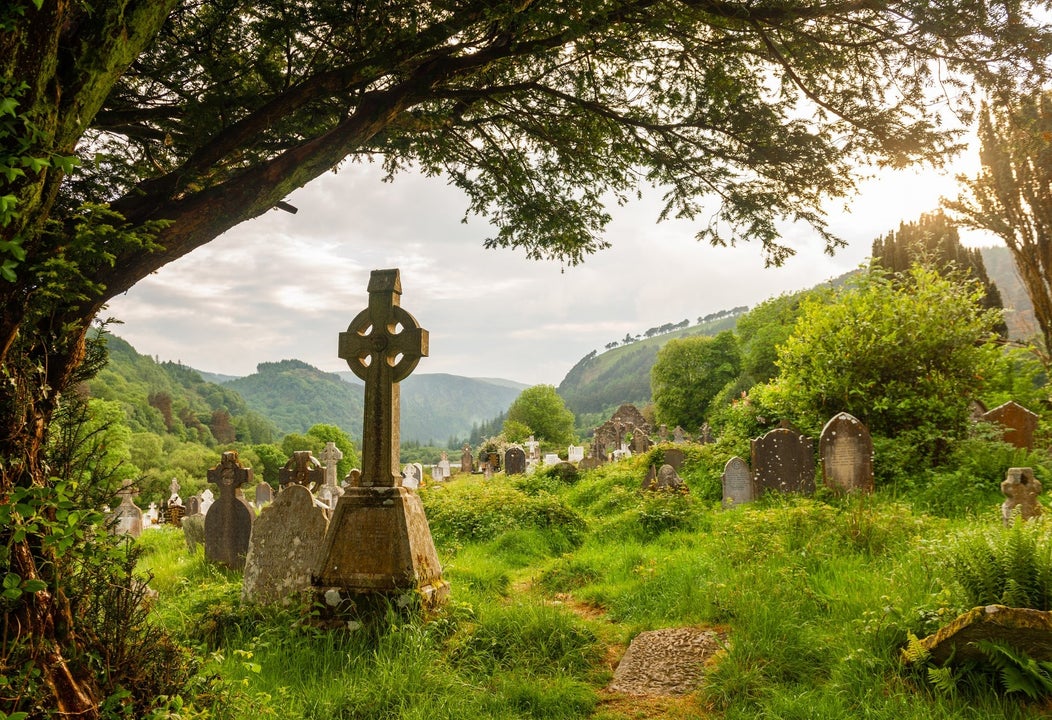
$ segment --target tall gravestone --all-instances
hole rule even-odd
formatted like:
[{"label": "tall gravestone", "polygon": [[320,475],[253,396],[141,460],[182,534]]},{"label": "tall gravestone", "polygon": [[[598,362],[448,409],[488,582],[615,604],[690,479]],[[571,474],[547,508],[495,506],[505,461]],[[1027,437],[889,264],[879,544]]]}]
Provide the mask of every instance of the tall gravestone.
[{"label": "tall gravestone", "polygon": [[402,486],[399,468],[399,385],[428,353],[428,334],[407,311],[400,307],[401,286],[398,269],[373,271],[369,284],[369,307],[353,318],[346,332],[340,334],[339,355],[365,384],[361,487],[349,487],[337,503],[314,576],[314,584],[330,603],[376,595],[389,596],[417,592],[425,605],[439,604],[449,593],[449,585],[441,576],[441,568],[420,497]]},{"label": "tall gravestone", "polygon": [[245,562],[242,592],[242,600],[263,604],[286,603],[297,594],[312,591],[311,577],[318,561],[328,526],[328,517],[325,509],[316,505],[309,489],[295,481],[285,485],[273,501],[263,508],[253,527],[249,549]]},{"label": "tall gravestone", "polygon": [[207,481],[216,485],[219,495],[205,516],[205,556],[208,561],[224,565],[235,570],[243,569],[255,516],[253,510],[244,498],[240,487],[252,481],[252,469],[241,465],[236,451],[222,452],[221,462],[207,472]]},{"label": "tall gravestone", "polygon": [[982,419],[999,425],[1004,428],[1003,440],[1019,448],[1032,449],[1034,441],[1034,433],[1037,427],[1038,415],[1014,401],[1009,401],[983,414]]},{"label": "tall gravestone", "polygon": [[114,534],[125,534],[135,537],[139,537],[143,529],[143,514],[141,510],[133,501],[138,492],[130,481],[125,482],[117,494],[120,498],[120,502],[109,516],[109,520],[112,524]]},{"label": "tall gravestone", "polygon": [[521,447],[509,447],[505,453],[505,475],[512,475],[523,474],[526,470],[526,453]]},{"label": "tall gravestone", "polygon": [[723,495],[722,504],[723,508],[727,509],[751,502],[755,499],[755,492],[753,486],[752,474],[746,462],[740,458],[735,456],[729,459],[725,465],[722,480]]},{"label": "tall gravestone", "polygon": [[819,444],[824,484],[831,489],[842,492],[860,491],[865,492],[872,492],[874,488],[873,445],[869,431],[858,419],[843,411],[828,421],[820,434]]},{"label": "tall gravestone", "polygon": [[471,474],[473,470],[473,457],[469,446],[465,444],[462,449],[461,460],[461,473]]},{"label": "tall gravestone", "polygon": [[813,494],[815,487],[814,482],[815,466],[813,441],[790,427],[779,427],[756,439],[751,441],[751,462],[753,470],[754,486],[758,496],[770,490],[786,493]]}]

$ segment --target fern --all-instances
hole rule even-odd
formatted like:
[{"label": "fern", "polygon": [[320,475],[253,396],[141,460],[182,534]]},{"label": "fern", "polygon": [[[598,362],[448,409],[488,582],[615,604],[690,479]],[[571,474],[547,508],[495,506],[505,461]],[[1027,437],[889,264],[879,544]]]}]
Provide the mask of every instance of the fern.
[{"label": "fern", "polygon": [[1035,660],[1026,653],[1000,641],[981,640],[974,643],[996,670],[1006,693],[1021,692],[1033,699],[1052,694],[1052,662]]},{"label": "fern", "polygon": [[1047,524],[1037,521],[1025,522],[1018,518],[1009,526],[971,532],[958,537],[950,546],[946,563],[947,570],[960,589],[963,603],[969,606],[998,604],[1042,610],[1052,610],[1052,532]]}]

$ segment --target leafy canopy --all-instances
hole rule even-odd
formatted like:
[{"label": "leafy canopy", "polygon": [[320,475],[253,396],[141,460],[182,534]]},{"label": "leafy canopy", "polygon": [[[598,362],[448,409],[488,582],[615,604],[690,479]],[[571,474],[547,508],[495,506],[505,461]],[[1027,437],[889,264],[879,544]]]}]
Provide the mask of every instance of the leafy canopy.
[{"label": "leafy canopy", "polygon": [[670,340],[659,350],[656,361],[651,371],[651,382],[656,422],[672,426],[679,426],[692,431],[708,419],[711,401],[727,384],[733,382],[741,373],[741,358],[737,339],[732,331],[724,331],[714,337],[692,337]]},{"label": "leafy canopy", "polygon": [[530,429],[537,438],[551,446],[564,446],[574,441],[574,414],[567,409],[563,400],[552,385],[537,385],[523,390],[508,409],[504,427],[506,435],[513,436],[524,426]]}]

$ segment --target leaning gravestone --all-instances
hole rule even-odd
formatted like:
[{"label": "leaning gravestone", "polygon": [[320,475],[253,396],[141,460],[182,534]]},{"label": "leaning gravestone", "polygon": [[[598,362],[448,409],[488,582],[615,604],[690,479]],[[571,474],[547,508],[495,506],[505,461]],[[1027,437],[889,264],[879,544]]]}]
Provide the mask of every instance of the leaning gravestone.
[{"label": "leaning gravestone", "polygon": [[328,519],[325,509],[316,505],[308,488],[295,482],[284,486],[274,500],[263,509],[254,524],[243,577],[242,597],[244,601],[265,604],[290,602],[293,596],[311,591],[311,575],[317,564],[328,526]]},{"label": "leaning gravestone", "polygon": [[238,570],[243,569],[251,535],[254,513],[244,498],[240,487],[252,481],[252,469],[241,465],[236,451],[223,452],[220,463],[208,471],[207,480],[218,487],[219,496],[205,517],[205,556],[208,561]]},{"label": "leaning gravestone", "polygon": [[987,412],[982,416],[982,420],[1001,425],[1004,429],[1003,440],[1019,448],[1032,449],[1034,442],[1034,433],[1037,427],[1038,415],[1014,401],[1009,401]]},{"label": "leaning gravestone", "polygon": [[516,475],[525,473],[526,469],[526,453],[521,447],[509,447],[505,453],[505,475]]},{"label": "leaning gravestone", "polygon": [[723,496],[722,505],[725,510],[753,501],[755,497],[752,479],[752,474],[746,462],[740,458],[735,456],[729,459],[725,465],[722,477]]},{"label": "leaning gravestone", "polygon": [[1013,515],[1018,514],[1024,521],[1040,516],[1044,510],[1037,497],[1042,491],[1042,484],[1036,478],[1032,469],[1028,467],[1022,468],[1008,468],[1005,480],[1000,484],[1001,491],[1007,498],[1002,505],[1002,516],[1004,524],[1008,527],[1013,521]]},{"label": "leaning gravestone", "polygon": [[873,466],[873,445],[869,431],[858,419],[843,411],[828,421],[821,433],[819,442],[824,484],[831,489],[843,492],[860,491],[868,493],[872,492],[874,487]]},{"label": "leaning gravestone", "polygon": [[110,515],[109,520],[112,524],[113,534],[126,534],[136,538],[140,536],[143,529],[143,514],[140,508],[136,506],[133,500],[137,492],[133,484],[129,481],[124,483],[121,489],[117,494],[121,499],[118,505]]},{"label": "leaning gravestone", "polygon": [[786,493],[813,494],[815,487],[814,483],[815,465],[812,440],[789,427],[780,427],[751,442],[751,462],[753,470],[754,484],[757,495],[761,495],[770,490]]},{"label": "leaning gravestone", "polygon": [[365,384],[361,487],[349,487],[336,505],[314,575],[314,586],[330,605],[376,597],[406,596],[415,593],[426,606],[441,603],[449,593],[449,584],[444,580],[422,502],[417,494],[401,486],[399,471],[399,385],[428,353],[428,334],[409,313],[400,307],[401,286],[398,269],[373,271],[369,284],[369,307],[354,318],[339,339],[339,355]]}]

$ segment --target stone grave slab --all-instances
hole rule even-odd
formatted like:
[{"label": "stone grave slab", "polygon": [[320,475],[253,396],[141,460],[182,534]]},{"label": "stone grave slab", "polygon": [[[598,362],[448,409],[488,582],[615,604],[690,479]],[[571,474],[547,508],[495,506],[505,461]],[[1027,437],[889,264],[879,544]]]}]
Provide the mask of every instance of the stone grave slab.
[{"label": "stone grave slab", "polygon": [[847,413],[840,413],[827,422],[820,435],[819,444],[824,484],[835,491],[844,492],[859,491],[869,493],[874,490],[873,463],[873,445],[869,431],[858,419]]},{"label": "stone grave slab", "polygon": [[117,495],[121,498],[119,503],[109,516],[113,534],[126,534],[136,538],[141,535],[143,528],[143,512],[134,502],[137,491],[133,483],[125,481]]},{"label": "stone grave slab", "polygon": [[676,448],[668,448],[663,451],[663,463],[670,465],[677,471],[681,468],[685,460],[685,454],[683,450]]},{"label": "stone grave slab", "polygon": [[688,694],[698,689],[708,663],[725,646],[725,638],[717,631],[690,627],[681,627],[641,632],[633,639],[617,667],[607,690],[634,695],[652,695],[667,696]]},{"label": "stone grave slab", "polygon": [[751,502],[756,498],[753,486],[752,474],[746,462],[742,459],[736,456],[729,459],[726,463],[722,477],[723,496],[722,507],[727,509]]},{"label": "stone grave slab", "polygon": [[981,659],[985,657],[975,645],[976,641],[984,640],[1005,642],[1012,647],[1024,652],[1034,660],[1043,661],[1052,661],[1052,612],[995,605],[972,608],[944,627],[919,642],[929,651],[931,659],[940,666],[948,662],[957,663]]},{"label": "stone grave slab", "polygon": [[249,550],[245,562],[242,592],[242,600],[263,604],[288,603],[295,595],[312,591],[311,576],[318,562],[328,526],[328,518],[325,510],[317,506],[310,491],[303,485],[290,483],[280,491],[273,502],[263,509],[254,524]]},{"label": "stone grave slab", "polygon": [[506,475],[516,475],[525,473],[526,469],[526,453],[521,447],[509,447],[505,453],[505,471]]},{"label": "stone grave slab", "polygon": [[1037,427],[1038,415],[1014,401],[1009,401],[981,415],[983,420],[1000,425],[1004,428],[1003,440],[1019,448],[1032,449],[1034,442],[1034,433]]},{"label": "stone grave slab", "polygon": [[255,504],[258,509],[273,501],[274,496],[273,489],[269,483],[265,481],[258,483],[255,490]]},{"label": "stone grave slab", "polygon": [[751,441],[751,463],[753,471],[754,487],[758,496],[770,490],[786,493],[814,494],[815,459],[812,440],[789,427],[780,427],[772,430],[760,438]]}]

